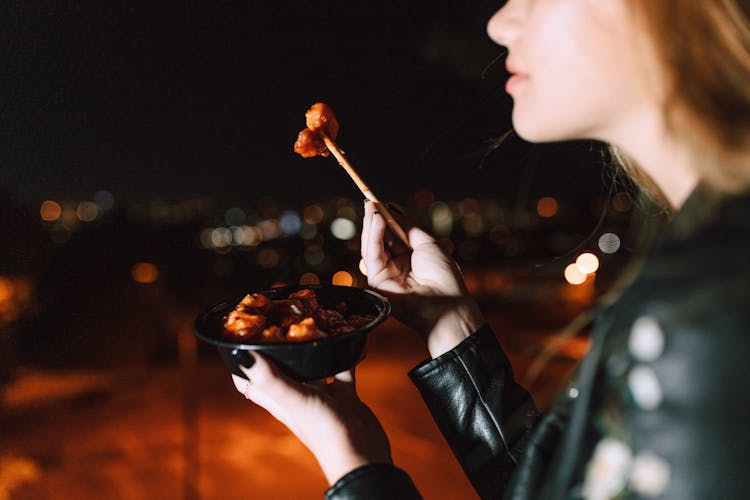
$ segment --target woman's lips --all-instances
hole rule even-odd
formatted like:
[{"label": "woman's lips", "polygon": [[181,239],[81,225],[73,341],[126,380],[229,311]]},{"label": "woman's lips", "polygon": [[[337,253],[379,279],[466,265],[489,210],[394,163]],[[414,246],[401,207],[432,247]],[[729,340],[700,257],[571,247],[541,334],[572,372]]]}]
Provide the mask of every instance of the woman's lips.
[{"label": "woman's lips", "polygon": [[529,76],[525,74],[520,73],[512,74],[506,83],[505,89],[508,94],[513,94],[513,92],[517,90],[529,81]]}]

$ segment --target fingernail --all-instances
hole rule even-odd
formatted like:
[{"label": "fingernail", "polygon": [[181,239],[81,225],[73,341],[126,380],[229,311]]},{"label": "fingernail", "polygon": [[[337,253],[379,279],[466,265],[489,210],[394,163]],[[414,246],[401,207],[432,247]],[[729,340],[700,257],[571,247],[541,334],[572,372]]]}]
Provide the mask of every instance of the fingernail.
[{"label": "fingernail", "polygon": [[253,354],[248,351],[239,351],[242,353],[237,356],[238,360],[238,364],[241,368],[246,370],[251,368],[255,363],[255,359]]}]

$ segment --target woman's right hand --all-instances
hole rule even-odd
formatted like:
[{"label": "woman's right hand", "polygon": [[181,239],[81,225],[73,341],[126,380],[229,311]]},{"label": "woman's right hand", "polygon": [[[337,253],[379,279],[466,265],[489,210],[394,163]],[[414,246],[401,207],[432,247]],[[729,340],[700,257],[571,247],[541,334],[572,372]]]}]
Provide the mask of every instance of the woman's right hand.
[{"label": "woman's right hand", "polygon": [[476,303],[468,294],[457,264],[441,250],[432,236],[418,228],[409,225],[399,217],[399,222],[407,234],[412,250],[398,240],[388,228],[384,218],[378,211],[376,203],[366,201],[364,214],[361,250],[367,273],[368,283],[371,288],[389,297],[395,317],[422,335],[433,358],[449,351],[474,332],[485,322]]}]

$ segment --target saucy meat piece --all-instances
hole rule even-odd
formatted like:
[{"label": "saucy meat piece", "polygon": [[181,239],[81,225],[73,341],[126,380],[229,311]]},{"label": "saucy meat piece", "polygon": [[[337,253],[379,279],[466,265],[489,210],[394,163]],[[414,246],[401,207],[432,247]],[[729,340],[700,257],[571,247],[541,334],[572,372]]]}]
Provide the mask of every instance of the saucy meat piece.
[{"label": "saucy meat piece", "polygon": [[262,294],[256,294],[249,294],[244,297],[236,307],[237,310],[262,309],[268,305],[271,301],[268,297]]},{"label": "saucy meat piece", "polygon": [[261,334],[261,342],[282,342],[285,340],[281,330],[282,329],[275,325],[271,325],[263,330]]},{"label": "saucy meat piece", "polygon": [[226,318],[224,328],[234,336],[242,338],[247,338],[255,336],[262,331],[266,323],[266,317],[261,314],[254,314],[240,310],[233,310]]},{"label": "saucy meat piece", "polygon": [[329,152],[322,138],[318,134],[307,128],[300,132],[297,139],[294,144],[294,152],[299,154],[304,158],[308,158],[317,156],[321,156],[325,157],[329,156]]},{"label": "saucy meat piece", "polygon": [[319,303],[318,305],[317,297],[314,291],[309,289],[303,289],[289,295],[288,299],[294,299],[299,300],[304,307],[306,315],[311,315],[320,308]]},{"label": "saucy meat piece", "polygon": [[287,340],[300,342],[322,338],[327,336],[325,333],[318,329],[317,325],[312,317],[308,317],[297,323],[290,325],[287,335]]},{"label": "saucy meat piece", "polygon": [[301,301],[294,299],[281,299],[272,301],[266,308],[266,313],[268,317],[269,323],[285,328],[300,321],[306,316],[304,307]]},{"label": "saucy meat piece", "polygon": [[330,309],[325,309],[321,308],[321,309],[316,310],[313,316],[317,324],[325,331],[331,331],[347,324],[347,321],[338,311]]},{"label": "saucy meat piece", "polygon": [[305,114],[307,128],[314,132],[323,132],[332,139],[336,139],[339,131],[339,123],[335,116],[331,107],[324,103],[319,102],[312,105]]}]

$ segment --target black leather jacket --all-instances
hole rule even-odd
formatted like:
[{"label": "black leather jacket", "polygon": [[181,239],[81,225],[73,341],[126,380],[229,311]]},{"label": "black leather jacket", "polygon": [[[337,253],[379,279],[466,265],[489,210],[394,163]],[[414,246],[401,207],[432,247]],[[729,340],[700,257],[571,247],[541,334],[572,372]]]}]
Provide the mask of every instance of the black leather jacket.
[{"label": "black leather jacket", "polygon": [[[635,280],[612,305],[596,313],[591,347],[570,383],[547,414],[539,416],[528,393],[515,383],[509,362],[489,328],[484,327],[447,354],[418,365],[410,375],[472,484],[482,498],[530,499],[597,498],[750,499],[750,377],[744,370],[750,367],[750,195],[713,202],[705,189],[699,188],[661,233]],[[346,475],[325,494],[327,499],[421,498],[408,476],[395,466],[371,465]]]}]

